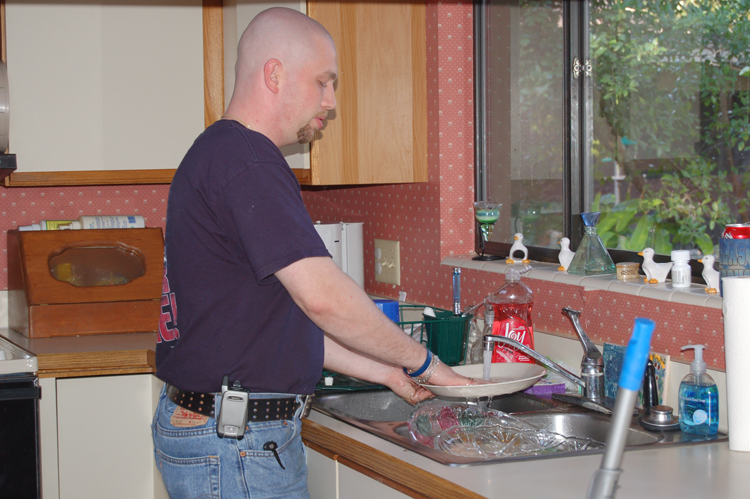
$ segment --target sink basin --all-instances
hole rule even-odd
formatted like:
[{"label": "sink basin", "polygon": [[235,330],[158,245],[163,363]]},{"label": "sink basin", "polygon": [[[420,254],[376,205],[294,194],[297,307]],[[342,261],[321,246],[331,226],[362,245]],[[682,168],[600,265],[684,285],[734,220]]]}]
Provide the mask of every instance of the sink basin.
[{"label": "sink basin", "polygon": [[[409,434],[406,421],[415,408],[388,390],[339,393],[319,393],[314,400],[313,409],[446,465],[460,466],[532,459],[542,459],[604,452],[600,450],[587,450],[540,455],[501,457],[487,459],[459,456],[445,453],[414,441]],[[510,414],[538,428],[569,437],[588,438],[605,444],[610,425],[610,417],[581,407],[554,400],[537,397],[520,392],[484,400],[479,404]],[[709,437],[685,434],[679,431],[665,432],[649,432],[639,426],[635,417],[626,436],[626,451],[656,445],[683,445],[727,438],[725,434]],[[446,404],[455,403],[457,399],[442,399]]]},{"label": "sink basin", "polygon": [[[519,415],[519,418],[538,428],[560,434],[567,437],[573,437],[588,438],[602,443],[606,442],[610,424],[610,417],[595,413],[556,412]],[[653,433],[637,427],[630,427],[627,433],[626,446],[635,446],[655,444],[663,438],[662,433]]]},{"label": "sink basin", "polygon": [[[389,390],[379,390],[377,391],[364,391],[315,396],[313,407],[340,419],[339,416],[362,421],[381,422],[405,422],[415,408]],[[559,406],[556,402],[535,397],[522,393],[517,393],[493,398],[489,406],[493,409],[507,413],[521,413],[547,410]],[[456,401],[452,399],[441,399],[436,400],[444,400],[448,403]]]}]

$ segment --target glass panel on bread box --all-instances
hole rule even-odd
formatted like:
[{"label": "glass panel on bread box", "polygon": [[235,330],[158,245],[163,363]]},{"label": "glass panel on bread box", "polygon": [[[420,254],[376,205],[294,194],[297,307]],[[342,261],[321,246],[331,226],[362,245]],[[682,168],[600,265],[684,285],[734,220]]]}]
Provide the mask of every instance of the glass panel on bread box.
[{"label": "glass panel on bread box", "polygon": [[50,258],[49,263],[50,272],[55,279],[80,287],[114,286],[126,284],[145,274],[145,266],[144,257],[136,251],[116,246],[98,246],[94,247],[76,247],[66,249],[57,255]]}]

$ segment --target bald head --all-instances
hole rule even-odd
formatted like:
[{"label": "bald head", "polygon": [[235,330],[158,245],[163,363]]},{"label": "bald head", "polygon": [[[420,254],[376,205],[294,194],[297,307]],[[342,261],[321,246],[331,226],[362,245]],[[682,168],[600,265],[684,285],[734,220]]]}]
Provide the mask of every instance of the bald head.
[{"label": "bald head", "polygon": [[288,70],[297,71],[312,55],[317,43],[310,43],[322,39],[333,42],[328,32],[321,24],[298,11],[281,7],[274,7],[266,10],[257,15],[248,26],[241,37],[238,47],[238,54],[236,68],[236,82],[246,81],[263,70],[263,64],[272,59],[278,59]]},{"label": "bald head", "polygon": [[[322,128],[327,112],[335,106],[332,81],[336,79],[337,68],[335,44],[329,33],[321,24],[298,11],[275,6],[255,16],[242,35],[238,47],[234,91],[226,113],[240,117],[250,123],[252,128],[268,136],[280,147],[291,143],[310,141],[311,133]],[[300,125],[291,132],[287,127]],[[304,109],[309,105],[315,109]]]}]

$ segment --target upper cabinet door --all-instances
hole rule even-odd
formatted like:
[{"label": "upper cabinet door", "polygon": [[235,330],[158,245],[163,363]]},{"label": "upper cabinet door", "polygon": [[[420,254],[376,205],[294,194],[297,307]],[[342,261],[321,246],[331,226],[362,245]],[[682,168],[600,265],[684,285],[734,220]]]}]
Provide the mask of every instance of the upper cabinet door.
[{"label": "upper cabinet door", "polygon": [[231,93],[237,38],[257,10],[277,5],[300,9],[329,28],[338,48],[339,80],[336,84],[337,109],[331,113],[321,137],[308,146],[285,147],[284,153],[302,185],[345,185],[420,182],[427,181],[426,53],[425,6],[423,1],[342,2],[285,0],[270,3],[257,0],[163,0],[155,3],[138,0],[95,0],[84,2],[27,2],[23,0],[0,0],[6,10],[3,48],[7,48],[11,116],[8,152],[17,154],[18,170],[3,181],[6,186],[76,185],[169,183],[185,152],[205,127],[220,117]]},{"label": "upper cabinet door", "polygon": [[10,95],[10,119],[9,152],[17,156],[17,172],[11,175],[10,185],[19,185],[24,178],[32,185],[43,185],[46,177],[52,183],[88,183],[87,179],[110,177],[114,183],[128,183],[131,178],[158,182],[157,170],[174,170],[192,143],[204,128],[203,0],[167,0],[156,2],[137,0],[96,0],[92,2],[29,2],[22,0],[5,0],[5,43]]},{"label": "upper cabinet door", "polygon": [[309,0],[307,13],[326,27],[334,39],[338,52],[339,77],[336,86],[337,107],[330,115],[321,137],[311,144],[310,170],[295,170],[301,182],[314,185],[339,185],[420,182],[427,181],[426,56],[425,2],[334,2]]}]

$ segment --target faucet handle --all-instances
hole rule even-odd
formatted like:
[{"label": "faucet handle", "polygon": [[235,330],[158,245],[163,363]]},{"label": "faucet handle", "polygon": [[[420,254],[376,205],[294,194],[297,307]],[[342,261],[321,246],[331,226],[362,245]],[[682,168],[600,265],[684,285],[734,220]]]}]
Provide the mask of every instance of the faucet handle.
[{"label": "faucet handle", "polygon": [[591,339],[587,336],[580,323],[579,317],[582,313],[565,306],[562,310],[570,319],[578,336],[584,350],[584,359],[582,364],[603,365],[602,355],[601,353]]},{"label": "faucet handle", "polygon": [[580,316],[581,312],[582,311],[577,311],[572,309],[568,307],[563,307],[562,310],[565,313],[572,319],[573,315],[577,316],[576,317]]}]

